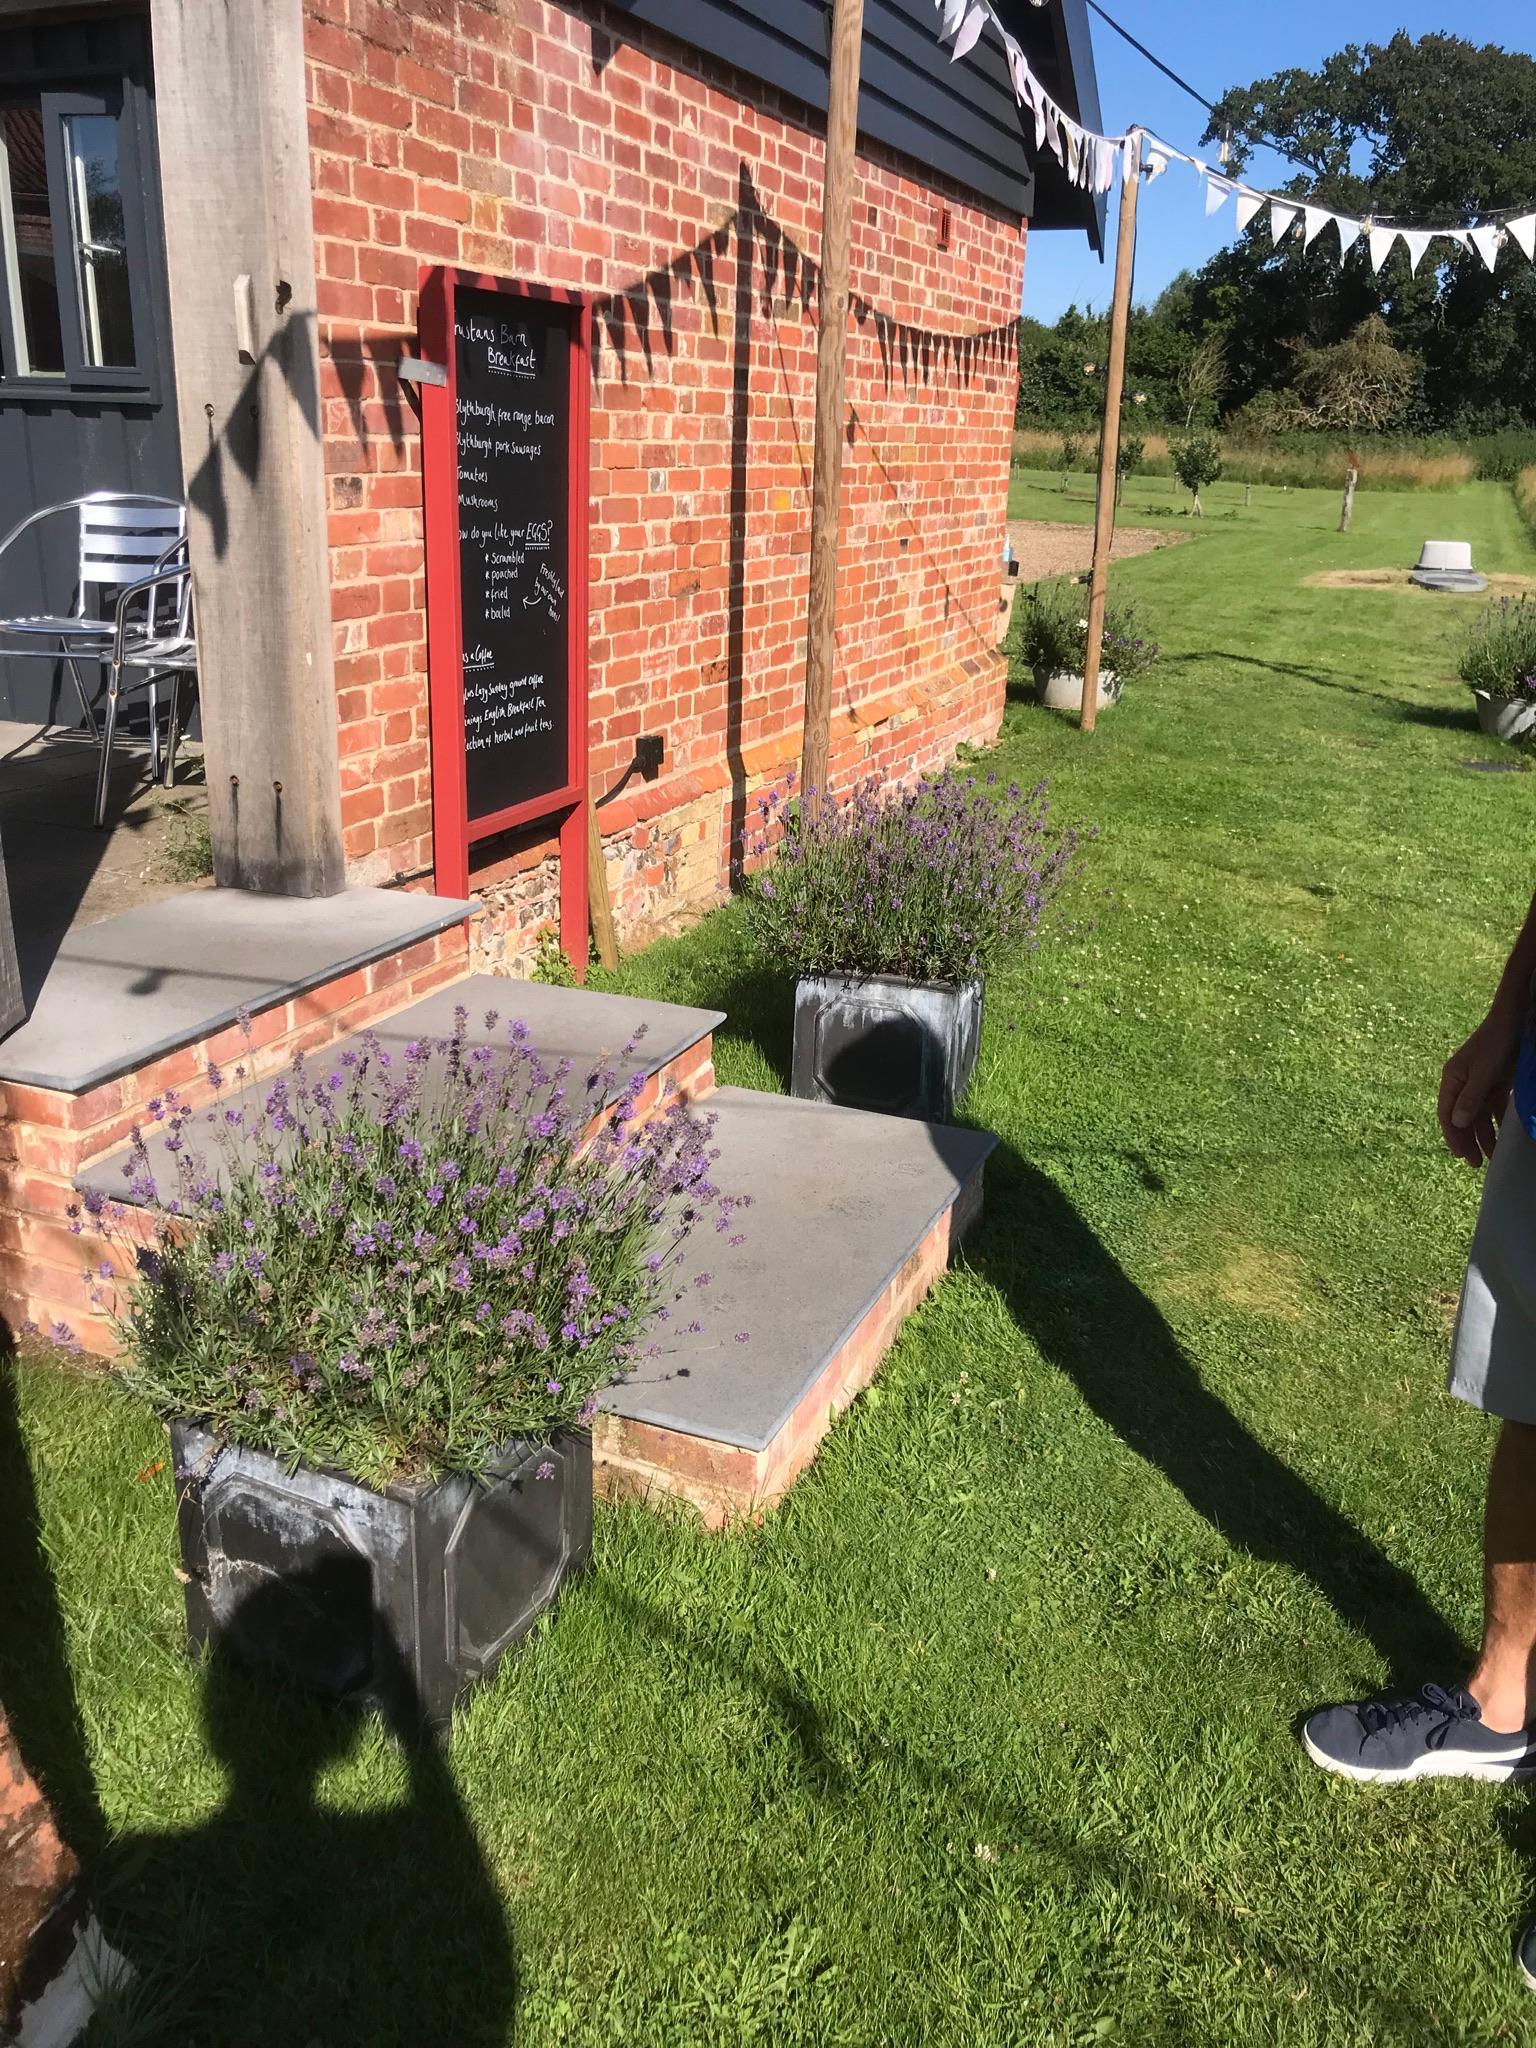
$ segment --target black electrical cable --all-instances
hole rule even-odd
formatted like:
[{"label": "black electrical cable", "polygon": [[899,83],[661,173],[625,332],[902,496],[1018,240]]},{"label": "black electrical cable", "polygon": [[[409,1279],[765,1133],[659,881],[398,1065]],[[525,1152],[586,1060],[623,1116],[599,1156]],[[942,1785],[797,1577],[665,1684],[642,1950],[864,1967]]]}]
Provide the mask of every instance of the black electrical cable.
[{"label": "black electrical cable", "polygon": [[[1214,120],[1221,119],[1230,134],[1238,132],[1218,113],[1218,108],[1177,72],[1134,36],[1106,10],[1099,0],[1086,0],[1089,7],[1140,55],[1206,111]],[[1315,161],[1294,154],[1263,133],[1245,132],[1245,139],[1272,149],[1287,161],[1317,177],[1322,174],[1322,166]]]},{"label": "black electrical cable", "polygon": [[1215,118],[1217,108],[1168,65],[1143,44],[1110,15],[1098,0],[1088,0],[1088,5],[1118,34],[1145,59]]}]

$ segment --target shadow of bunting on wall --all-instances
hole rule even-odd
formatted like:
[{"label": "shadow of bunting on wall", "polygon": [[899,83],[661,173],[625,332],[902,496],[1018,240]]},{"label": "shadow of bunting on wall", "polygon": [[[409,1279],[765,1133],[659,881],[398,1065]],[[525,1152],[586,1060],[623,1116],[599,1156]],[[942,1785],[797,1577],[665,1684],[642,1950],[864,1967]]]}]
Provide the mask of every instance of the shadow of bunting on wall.
[{"label": "shadow of bunting on wall", "polygon": [[264,447],[264,410],[261,398],[264,367],[275,364],[283,384],[313,438],[318,442],[321,437],[318,383],[314,374],[316,311],[285,308],[286,319],[276,328],[249,371],[225,427],[216,430],[210,420],[208,450],[187,483],[187,503],[207,519],[216,557],[222,561],[227,553],[229,525],[225,480],[225,460],[231,461],[253,486],[261,476]]},{"label": "shadow of bunting on wall", "polygon": [[[794,238],[762,205],[748,163],[738,164],[738,205],[717,227],[615,293],[594,298],[593,380],[602,381],[607,347],[622,384],[630,382],[630,326],[648,377],[656,374],[654,326],[667,357],[676,356],[676,306],[680,293],[697,291],[707,308],[710,330],[718,338],[722,327],[717,265],[733,259],[733,278],[746,280],[746,289],[733,289],[727,618],[725,758],[731,787],[725,827],[727,873],[736,874],[746,835],[748,779],[744,755],[747,492],[754,304],[771,327],[783,313],[807,319],[818,287],[818,268]],[[871,325],[880,350],[884,384],[889,391],[898,371],[904,384],[954,375],[967,386],[994,357],[1000,369],[1016,362],[1017,319],[975,335],[942,335],[895,319],[864,297],[855,297],[850,308],[860,326]],[[955,594],[903,506],[903,516],[928,570],[944,589],[946,618],[956,606]],[[852,406],[847,427],[850,444],[861,429],[895,503],[901,504],[894,478]],[[802,486],[809,504],[812,480],[801,456]],[[987,645],[985,633],[972,626],[978,646]],[[780,357],[780,381],[788,382]]]},{"label": "shadow of bunting on wall", "polygon": [[[799,317],[807,317],[818,287],[818,268],[792,236],[762,205],[748,165],[740,165],[738,206],[722,222],[692,245],[613,293],[594,298],[593,381],[604,376],[603,343],[611,350],[621,383],[629,382],[630,328],[648,374],[654,374],[653,314],[667,356],[675,355],[674,294],[696,286],[707,305],[712,333],[721,333],[715,267],[737,244],[738,256],[762,249],[761,310],[767,321],[794,308]],[[896,318],[871,299],[854,293],[850,309],[859,327],[871,327],[881,356],[883,379],[888,390],[899,375],[904,384],[953,376],[967,386],[986,368],[1010,369],[1016,360],[1018,318],[973,333],[955,334],[927,329]]]}]

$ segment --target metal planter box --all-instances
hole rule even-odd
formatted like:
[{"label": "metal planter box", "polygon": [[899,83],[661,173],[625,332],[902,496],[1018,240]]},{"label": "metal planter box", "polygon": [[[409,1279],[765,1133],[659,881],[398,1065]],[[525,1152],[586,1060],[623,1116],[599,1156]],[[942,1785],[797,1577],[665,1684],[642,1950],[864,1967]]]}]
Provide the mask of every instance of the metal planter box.
[{"label": "metal planter box", "polygon": [[227,1444],[185,1421],[171,1427],[189,1642],[270,1668],[324,1697],[378,1706],[396,1726],[445,1724],[457,1697],[489,1674],[555,1598],[564,1580],[589,1562],[592,1542],[592,1456],[590,1432],[572,1429],[551,1444],[511,1444],[477,1477],[459,1475],[374,1490],[345,1475],[287,1464],[264,1452]]},{"label": "metal planter box", "polygon": [[930,1121],[947,1121],[971,1081],[980,1048],[984,987],[979,979],[965,984],[912,982],[896,977],[831,975],[801,979],[796,990],[791,1091],[797,1097]]}]

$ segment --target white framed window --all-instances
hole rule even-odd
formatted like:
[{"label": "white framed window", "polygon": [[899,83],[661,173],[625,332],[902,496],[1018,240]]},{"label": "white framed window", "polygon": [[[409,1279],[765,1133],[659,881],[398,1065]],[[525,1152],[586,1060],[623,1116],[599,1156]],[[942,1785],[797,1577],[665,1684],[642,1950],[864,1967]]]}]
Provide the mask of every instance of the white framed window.
[{"label": "white framed window", "polygon": [[145,213],[135,137],[118,93],[56,91],[8,92],[0,84],[0,391],[8,387],[105,390],[143,387],[150,358]]}]

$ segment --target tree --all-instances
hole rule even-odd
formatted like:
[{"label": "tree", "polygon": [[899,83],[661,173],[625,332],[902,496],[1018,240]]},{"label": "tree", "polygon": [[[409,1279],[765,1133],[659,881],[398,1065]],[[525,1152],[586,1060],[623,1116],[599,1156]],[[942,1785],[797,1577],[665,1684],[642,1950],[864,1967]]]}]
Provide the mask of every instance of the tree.
[{"label": "tree", "polygon": [[[1315,70],[1288,70],[1228,92],[1216,106],[1204,139],[1233,136],[1233,170],[1241,176],[1258,136],[1270,135],[1307,168],[1284,187],[1287,196],[1348,214],[1455,224],[1486,214],[1536,205],[1536,59],[1448,34],[1398,35],[1385,44],[1350,45]],[[1442,428],[1536,424],[1536,268],[1507,248],[1491,273],[1476,252],[1434,243],[1415,276],[1400,244],[1376,277],[1360,248],[1341,264],[1331,229],[1304,251],[1295,230],[1274,248],[1267,219],[1260,217],[1239,244],[1210,261],[1195,278],[1186,317],[1198,333],[1221,321],[1230,322],[1231,404],[1239,407],[1261,390],[1286,390],[1309,354],[1342,342],[1373,314],[1385,319],[1395,343],[1423,364],[1422,421]]]},{"label": "tree", "polygon": [[1401,423],[1410,409],[1418,387],[1419,367],[1415,360],[1398,349],[1383,318],[1369,315],[1345,340],[1304,353],[1294,383],[1305,423],[1319,428],[1348,431],[1379,432]]},{"label": "tree", "polygon": [[1145,451],[1145,437],[1122,426],[1116,452],[1115,481],[1115,504],[1119,506],[1125,479],[1137,469]]},{"label": "tree", "polygon": [[1176,387],[1179,401],[1184,409],[1183,424],[1187,432],[1198,423],[1209,424],[1216,416],[1227,381],[1227,369],[1225,336],[1220,330],[1211,330],[1189,349],[1177,377]]},{"label": "tree", "polygon": [[1192,516],[1204,516],[1200,493],[1204,486],[1219,479],[1223,467],[1220,447],[1215,435],[1208,433],[1194,433],[1172,446],[1170,452],[1175,474],[1180,482],[1193,493]]}]

